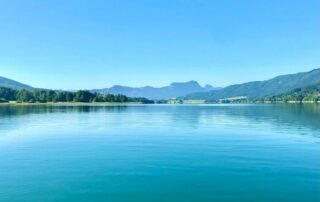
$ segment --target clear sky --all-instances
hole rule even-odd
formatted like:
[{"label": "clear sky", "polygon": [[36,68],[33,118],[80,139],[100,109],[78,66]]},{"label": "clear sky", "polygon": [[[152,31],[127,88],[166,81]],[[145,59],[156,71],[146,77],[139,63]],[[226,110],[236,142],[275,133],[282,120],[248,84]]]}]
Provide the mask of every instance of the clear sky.
[{"label": "clear sky", "polygon": [[54,0],[32,1],[0,0],[0,75],[37,87],[60,89],[83,89],[109,87],[114,84],[133,86],[162,86],[174,81],[198,80],[200,84],[208,83],[216,86],[221,86],[255,80],[264,80],[277,75],[305,71],[320,67],[320,0],[302,0],[228,0],[116,0],[110,1]]}]

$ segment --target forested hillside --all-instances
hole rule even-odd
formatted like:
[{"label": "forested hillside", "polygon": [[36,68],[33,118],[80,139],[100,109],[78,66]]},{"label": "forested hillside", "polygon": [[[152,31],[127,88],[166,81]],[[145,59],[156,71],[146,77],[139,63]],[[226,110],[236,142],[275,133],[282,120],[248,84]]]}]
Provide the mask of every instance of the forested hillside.
[{"label": "forested hillside", "polygon": [[269,80],[263,81],[258,81],[250,82],[242,84],[232,85],[219,90],[207,92],[194,93],[184,97],[184,99],[194,99],[213,100],[234,97],[241,96],[245,96],[252,99],[275,96],[281,94],[291,91],[295,89],[315,85],[320,83],[320,69],[316,69],[311,71],[307,72],[279,76]]}]

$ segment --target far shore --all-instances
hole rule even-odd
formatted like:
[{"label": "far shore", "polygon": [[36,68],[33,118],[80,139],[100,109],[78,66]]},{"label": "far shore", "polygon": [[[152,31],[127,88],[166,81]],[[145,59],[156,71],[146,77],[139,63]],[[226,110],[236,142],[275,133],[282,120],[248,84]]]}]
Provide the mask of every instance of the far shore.
[{"label": "far shore", "polygon": [[[31,103],[23,102],[25,103],[11,102],[2,102],[1,104],[0,102],[0,106],[34,106],[55,105],[131,105],[135,104],[142,105],[147,104],[149,103],[135,102],[51,102],[41,103],[37,102],[35,103]],[[231,104],[229,105],[236,104],[320,104],[320,102],[305,101],[299,102],[297,101],[281,102],[277,101],[279,102],[258,102],[238,103],[155,103],[151,105],[155,105],[159,104],[172,105],[194,105],[201,104],[208,105]]]},{"label": "far shore", "polygon": [[10,102],[3,102],[5,103],[0,103],[0,106],[5,106],[3,105],[12,106],[28,106],[45,105],[84,105],[88,104],[92,105],[107,104],[113,105],[117,104],[121,105],[132,104],[143,104],[145,103],[137,102],[54,102],[38,103],[40,102],[34,103],[24,103]]}]

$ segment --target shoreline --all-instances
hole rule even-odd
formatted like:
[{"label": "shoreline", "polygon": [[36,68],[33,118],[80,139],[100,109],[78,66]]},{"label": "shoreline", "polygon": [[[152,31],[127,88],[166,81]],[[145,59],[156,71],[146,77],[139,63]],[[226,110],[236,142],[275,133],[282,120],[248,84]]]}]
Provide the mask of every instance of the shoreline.
[{"label": "shoreline", "polygon": [[48,105],[102,105],[100,104],[109,105],[118,105],[135,104],[143,104],[145,103],[137,102],[47,102],[45,103],[0,103],[0,106],[34,106],[41,105],[39,106]]},{"label": "shoreline", "polygon": [[267,102],[239,103],[174,103],[176,104],[170,103],[162,103],[156,104],[158,103],[151,104],[139,102],[57,102],[37,103],[18,103],[12,102],[10,103],[0,103],[0,106],[43,106],[48,105],[52,106],[65,105],[226,105],[224,104],[234,105],[245,104],[243,105],[252,104],[256,105],[263,104],[291,104],[289,105],[296,104],[320,104],[320,102]]}]

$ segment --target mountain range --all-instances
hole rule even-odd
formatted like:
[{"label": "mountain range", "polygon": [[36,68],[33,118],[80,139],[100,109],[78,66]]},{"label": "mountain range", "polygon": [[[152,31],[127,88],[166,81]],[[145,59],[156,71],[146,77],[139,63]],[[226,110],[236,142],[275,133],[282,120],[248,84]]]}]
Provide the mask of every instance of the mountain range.
[{"label": "mountain range", "polygon": [[320,68],[307,72],[303,72],[295,74],[290,74],[278,76],[274,78],[268,80],[262,81],[256,81],[233,85],[228,86],[219,90],[206,92],[201,92],[193,93],[183,97],[183,99],[188,99],[193,100],[197,99],[202,100],[214,100],[233,97],[244,96],[250,98],[257,98],[268,97],[277,95],[285,93],[291,91],[295,89],[320,84]]},{"label": "mountain range", "polygon": [[[89,91],[104,94],[120,94],[125,95],[129,97],[142,97],[150,99],[167,99],[181,97],[191,93],[200,92],[205,92],[212,91],[220,89],[220,88],[212,86],[208,84],[204,86],[200,86],[198,82],[194,81],[190,81],[186,82],[177,82],[171,83],[169,86],[159,87],[160,88],[148,86],[142,87],[132,87],[117,85],[115,85],[109,88],[95,89]],[[33,89],[33,87],[7,78],[0,77],[0,87],[4,87],[16,89],[24,89],[29,90]],[[75,91],[74,89],[69,91]]]},{"label": "mountain range", "polygon": [[214,91],[220,89],[207,84],[204,87],[200,86],[198,82],[194,81],[190,81],[186,82],[176,82],[172,83],[168,86],[158,88],[149,86],[135,88],[133,87],[129,87],[125,86],[115,85],[109,88],[98,89],[94,89],[90,91],[93,92],[104,94],[121,94],[125,95],[129,97],[143,97],[149,99],[166,99],[175,98],[187,95],[188,94],[198,92],[203,92]]},{"label": "mountain range", "polygon": [[[257,98],[270,97],[287,93],[296,89],[308,87],[320,84],[320,68],[311,71],[294,74],[281,75],[271,79],[263,81],[256,81],[239,84],[231,85],[224,88],[217,88],[210,85],[201,86],[198,82],[194,81],[182,82],[176,82],[172,83],[168,86],[160,87],[155,87],[147,86],[138,88],[134,87],[115,85],[109,88],[95,89],[89,91],[104,94],[122,94],[131,97],[142,97],[150,99],[167,99],[176,98],[190,100],[213,100],[243,96],[250,98]],[[4,77],[0,77],[0,87],[31,90],[33,87]]]}]

